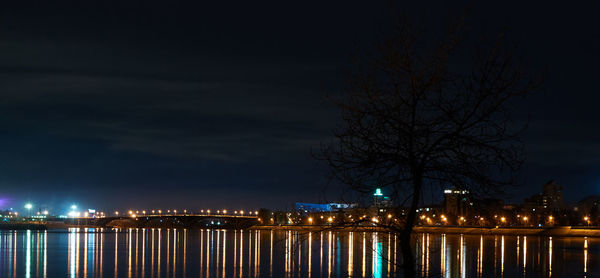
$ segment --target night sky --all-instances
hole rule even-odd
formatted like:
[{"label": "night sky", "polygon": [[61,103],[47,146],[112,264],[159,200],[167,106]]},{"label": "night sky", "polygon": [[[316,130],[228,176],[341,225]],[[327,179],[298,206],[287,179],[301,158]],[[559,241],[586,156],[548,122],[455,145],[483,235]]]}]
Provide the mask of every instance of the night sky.
[{"label": "night sky", "polygon": [[[344,72],[352,68],[351,57],[370,47],[389,32],[393,14],[399,12],[439,25],[463,12],[468,5],[445,1],[391,5],[389,1],[260,1],[196,1],[108,1],[2,1],[0,13],[0,209],[33,201],[36,205],[58,210],[73,204],[102,209],[139,207],[216,208],[285,208],[297,201],[334,201],[338,195],[338,185],[327,183],[326,168],[313,158],[310,151],[318,151],[320,144],[331,139],[332,130],[339,122],[338,111],[326,99],[326,94],[339,92],[344,86]],[[548,71],[544,86],[534,95],[516,106],[518,121],[530,123],[524,138],[528,160],[521,174],[523,187],[507,192],[506,199],[521,202],[524,196],[539,192],[543,183],[553,178],[565,187],[566,201],[576,201],[587,195],[600,194],[600,117],[598,83],[600,60],[600,5],[541,2],[503,1],[493,4],[474,4],[466,23],[473,33],[496,34],[504,30],[518,47],[518,54],[532,73]]]}]

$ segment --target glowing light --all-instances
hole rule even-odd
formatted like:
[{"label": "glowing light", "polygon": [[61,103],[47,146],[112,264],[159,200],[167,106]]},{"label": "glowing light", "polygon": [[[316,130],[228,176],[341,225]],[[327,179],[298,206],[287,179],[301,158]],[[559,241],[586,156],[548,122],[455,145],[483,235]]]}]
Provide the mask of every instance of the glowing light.
[{"label": "glowing light", "polygon": [[506,222],[506,218],[505,217],[501,217],[501,222]]},{"label": "glowing light", "polygon": [[33,207],[31,203],[27,203],[26,205],[25,203],[25,208],[27,209],[31,209]]},{"label": "glowing light", "polygon": [[48,210],[44,210],[43,213],[44,215],[48,215],[49,214]]},{"label": "glowing light", "polygon": [[393,217],[391,216],[393,215],[389,214],[387,215],[388,219],[391,218]]},{"label": "glowing light", "polygon": [[311,217],[308,218],[309,223],[312,223],[313,222],[313,218]]},{"label": "glowing light", "polygon": [[328,217],[327,221],[330,223],[333,222],[333,218],[332,217]]},{"label": "glowing light", "polygon": [[377,188],[374,194],[372,195],[377,196],[383,196],[382,192],[380,188]]},{"label": "glowing light", "polygon": [[72,205],[71,208],[73,210],[77,209],[77,206],[76,205]]}]

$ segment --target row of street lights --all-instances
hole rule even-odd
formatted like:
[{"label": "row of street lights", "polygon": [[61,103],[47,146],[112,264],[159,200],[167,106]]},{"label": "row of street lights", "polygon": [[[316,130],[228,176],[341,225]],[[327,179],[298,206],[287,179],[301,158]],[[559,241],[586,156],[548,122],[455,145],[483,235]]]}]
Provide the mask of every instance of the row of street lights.
[{"label": "row of street lights", "polygon": [[[232,214],[226,209],[221,210],[215,210],[217,211],[212,210],[213,214],[219,215],[258,215],[258,211],[254,211],[234,210]],[[129,210],[127,214],[132,217],[143,215],[163,215],[163,210],[159,209],[158,210],[154,209],[155,210]],[[167,210],[164,215],[177,215],[178,210],[174,209],[175,210]],[[200,210],[200,214],[204,214],[211,215],[211,209],[205,209]],[[183,215],[188,215],[188,211],[185,208],[183,211]],[[121,212],[115,210],[114,215],[118,216]],[[190,214],[194,214],[191,211]]]}]

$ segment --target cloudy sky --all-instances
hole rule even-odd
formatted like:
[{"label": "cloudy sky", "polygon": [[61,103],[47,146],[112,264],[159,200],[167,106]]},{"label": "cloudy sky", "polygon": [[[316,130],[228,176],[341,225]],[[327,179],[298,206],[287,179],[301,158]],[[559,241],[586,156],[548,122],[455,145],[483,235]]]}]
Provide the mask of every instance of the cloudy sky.
[{"label": "cloudy sky", "polygon": [[[339,123],[338,113],[324,95],[341,91],[344,86],[344,71],[351,68],[351,56],[369,47],[388,32],[392,15],[399,13],[426,19],[429,24],[442,25],[465,9],[468,5],[449,6],[445,1],[390,5],[390,1],[298,1],[246,1],[191,4],[187,1],[9,1],[0,10],[0,208],[19,205],[28,200],[56,210],[74,203],[96,208],[161,207],[201,208],[225,206],[284,208],[297,201],[314,202],[335,199],[336,185],[328,185],[325,169],[310,154],[331,137],[331,130]],[[529,121],[529,129],[524,137],[528,159],[522,174],[524,187],[508,192],[507,199],[520,201],[523,196],[537,192],[546,180],[555,179],[564,186],[567,200],[575,201],[588,194],[600,194],[600,115],[597,79],[600,73],[600,21],[596,15],[598,4],[565,5],[535,4],[506,1],[497,4],[473,5],[466,24],[476,32],[493,33],[505,31],[518,46],[518,53],[532,72],[547,70],[547,79],[542,89],[515,109],[521,119]]]}]

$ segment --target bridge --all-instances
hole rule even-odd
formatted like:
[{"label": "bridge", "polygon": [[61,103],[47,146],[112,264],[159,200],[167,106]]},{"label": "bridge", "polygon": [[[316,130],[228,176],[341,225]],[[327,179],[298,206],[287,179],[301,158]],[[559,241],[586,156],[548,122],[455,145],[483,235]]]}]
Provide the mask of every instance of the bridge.
[{"label": "bridge", "polygon": [[64,223],[70,226],[101,227],[108,228],[112,227],[121,228],[186,228],[191,229],[212,228],[235,229],[241,229],[250,227],[259,223],[259,218],[255,215],[234,215],[212,214],[153,214],[145,214],[145,215],[111,216],[94,218],[88,217],[77,217],[64,219]]}]

